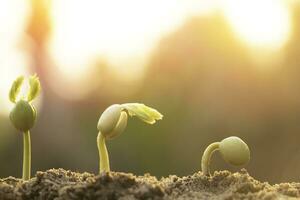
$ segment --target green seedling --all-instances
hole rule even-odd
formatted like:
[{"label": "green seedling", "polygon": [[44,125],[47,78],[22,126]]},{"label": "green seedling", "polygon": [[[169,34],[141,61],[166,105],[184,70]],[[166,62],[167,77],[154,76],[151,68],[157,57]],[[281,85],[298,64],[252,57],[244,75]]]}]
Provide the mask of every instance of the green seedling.
[{"label": "green seedling", "polygon": [[30,103],[39,95],[41,88],[39,79],[35,74],[29,78],[29,91],[26,97],[22,97],[17,100],[17,98],[20,92],[21,87],[24,81],[24,77],[22,76],[18,77],[13,83],[9,94],[9,98],[11,102],[16,104],[10,113],[10,119],[15,128],[23,133],[23,171],[22,176],[23,180],[29,180],[31,175],[31,148],[30,129],[35,125],[37,115],[35,107]]},{"label": "green seedling", "polygon": [[112,105],[105,110],[100,117],[97,127],[98,131],[99,131],[97,139],[97,144],[99,152],[99,173],[105,172],[109,172],[110,170],[109,158],[106,146],[105,139],[112,139],[116,137],[122,133],[126,129],[128,116],[135,116],[146,123],[150,124],[154,124],[157,120],[161,120],[163,116],[156,110],[147,106],[143,104],[137,103],[127,103],[125,104],[116,104]]},{"label": "green seedling", "polygon": [[201,164],[202,172],[206,175],[210,175],[210,171],[209,168],[211,157],[214,152],[218,150],[220,153],[222,157],[226,162],[235,166],[239,166],[244,165],[248,163],[250,159],[250,151],[247,145],[243,140],[238,137],[234,136],[232,136],[222,140],[221,142],[216,142],[209,145],[205,150],[203,154]]}]

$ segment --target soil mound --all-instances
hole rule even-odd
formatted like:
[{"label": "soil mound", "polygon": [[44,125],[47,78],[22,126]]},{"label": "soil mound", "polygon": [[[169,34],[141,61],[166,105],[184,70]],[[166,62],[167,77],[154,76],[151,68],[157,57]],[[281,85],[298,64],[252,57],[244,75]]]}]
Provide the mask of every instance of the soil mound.
[{"label": "soil mound", "polygon": [[116,172],[105,173],[96,176],[89,173],[78,173],[61,169],[52,169],[45,172],[37,172],[35,177],[28,181],[24,181],[11,177],[0,179],[0,200],[37,200],[94,199],[124,200],[135,199],[152,199],[157,200],[162,199],[164,200],[179,199],[183,200],[188,199],[264,199],[300,199],[300,183],[286,183],[271,185],[267,183],[261,183],[253,178],[244,170],[234,173],[227,171],[222,171],[216,172],[210,177],[205,176],[200,172],[184,177],[178,177],[174,175],[158,180],[154,177],[147,174],[143,176],[135,176],[132,174]]}]

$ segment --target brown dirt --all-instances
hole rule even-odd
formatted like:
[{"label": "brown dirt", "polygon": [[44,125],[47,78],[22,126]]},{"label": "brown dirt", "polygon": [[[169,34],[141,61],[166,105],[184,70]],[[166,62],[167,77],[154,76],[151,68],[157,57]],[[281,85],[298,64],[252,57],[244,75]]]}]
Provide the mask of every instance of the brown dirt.
[{"label": "brown dirt", "polygon": [[139,199],[153,199],[157,200],[162,199],[183,199],[254,199],[300,199],[300,183],[285,183],[273,185],[266,183],[262,183],[252,178],[245,170],[235,173],[225,171],[215,172],[213,176],[209,177],[205,176],[200,172],[184,177],[171,176],[158,180],[154,177],[147,174],[143,176],[136,176],[129,174],[116,172],[106,173],[96,176],[89,173],[77,173],[60,169],[54,169],[44,172],[37,172],[36,176],[28,181],[24,181],[11,177],[0,179],[0,200],[44,200],[53,199],[57,200],[68,199],[104,199],[111,200],[118,199],[122,200]]}]

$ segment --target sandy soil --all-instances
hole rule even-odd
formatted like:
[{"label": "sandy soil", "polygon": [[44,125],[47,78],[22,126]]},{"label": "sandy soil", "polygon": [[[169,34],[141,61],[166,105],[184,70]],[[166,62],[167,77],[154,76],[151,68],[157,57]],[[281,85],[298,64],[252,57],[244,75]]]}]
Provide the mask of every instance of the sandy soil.
[{"label": "sandy soil", "polygon": [[98,176],[88,173],[77,173],[60,169],[53,169],[45,172],[37,172],[36,176],[29,181],[25,181],[11,177],[0,179],[0,199],[11,200],[11,199],[24,200],[30,200],[41,199],[45,200],[52,199],[58,200],[67,199],[104,199],[111,200],[118,199],[122,200],[137,199],[183,199],[257,199],[300,199],[300,183],[285,183],[273,185],[266,183],[261,183],[250,176],[245,170],[235,173],[224,171],[215,172],[213,176],[209,177],[205,176],[200,172],[184,177],[171,176],[158,180],[154,177],[147,174],[143,176],[136,176],[129,174],[116,172],[104,173]]}]

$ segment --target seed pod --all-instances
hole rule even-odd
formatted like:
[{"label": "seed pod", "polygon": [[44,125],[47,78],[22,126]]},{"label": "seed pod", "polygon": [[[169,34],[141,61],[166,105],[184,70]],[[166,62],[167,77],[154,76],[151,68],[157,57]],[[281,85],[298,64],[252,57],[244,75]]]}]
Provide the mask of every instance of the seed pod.
[{"label": "seed pod", "polygon": [[10,119],[13,124],[15,127],[17,129],[23,132],[25,132],[29,130],[34,126],[36,119],[36,111],[33,105],[24,100],[21,100],[17,102],[15,106],[10,113]]},{"label": "seed pod", "polygon": [[229,163],[233,165],[238,166],[243,165],[248,163],[250,159],[250,151],[247,145],[244,141],[237,137],[233,136],[232,136],[222,140],[219,145],[219,150],[224,160]]},{"label": "seed pod", "polygon": [[97,128],[103,135],[106,139],[111,139],[121,134],[125,129],[127,125],[127,113],[124,111],[122,111],[122,107],[118,104],[114,104],[106,109],[102,114],[98,122]]}]

